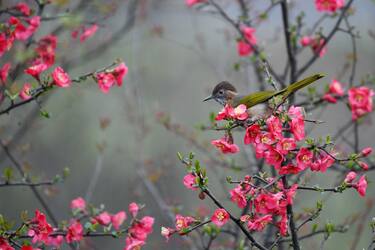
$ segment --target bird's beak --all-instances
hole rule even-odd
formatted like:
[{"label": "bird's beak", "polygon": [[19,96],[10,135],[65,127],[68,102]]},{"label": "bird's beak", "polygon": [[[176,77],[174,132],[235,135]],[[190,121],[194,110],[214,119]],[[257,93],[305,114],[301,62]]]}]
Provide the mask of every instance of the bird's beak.
[{"label": "bird's beak", "polygon": [[203,102],[213,99],[213,96],[211,95],[207,97],[203,100]]}]

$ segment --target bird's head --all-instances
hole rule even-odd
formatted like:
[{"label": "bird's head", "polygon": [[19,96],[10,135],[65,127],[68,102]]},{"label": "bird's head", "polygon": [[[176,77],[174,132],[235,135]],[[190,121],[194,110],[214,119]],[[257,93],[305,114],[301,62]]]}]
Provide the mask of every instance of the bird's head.
[{"label": "bird's head", "polygon": [[224,105],[235,96],[237,95],[237,91],[235,87],[233,85],[226,81],[221,81],[223,82],[218,83],[213,90],[211,95],[204,99],[203,101],[207,101],[213,99],[222,105]]}]

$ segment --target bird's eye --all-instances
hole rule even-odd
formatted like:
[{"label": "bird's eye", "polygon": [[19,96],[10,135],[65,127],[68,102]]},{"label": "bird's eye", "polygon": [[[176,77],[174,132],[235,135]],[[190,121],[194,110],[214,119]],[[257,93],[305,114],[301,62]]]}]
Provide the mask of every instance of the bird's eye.
[{"label": "bird's eye", "polygon": [[221,89],[219,92],[220,95],[223,95],[224,94],[224,90]]}]

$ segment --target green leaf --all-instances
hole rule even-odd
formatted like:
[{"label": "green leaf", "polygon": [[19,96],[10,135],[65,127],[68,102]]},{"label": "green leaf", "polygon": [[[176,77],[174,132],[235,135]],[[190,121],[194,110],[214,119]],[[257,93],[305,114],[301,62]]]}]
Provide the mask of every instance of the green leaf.
[{"label": "green leaf", "polygon": [[232,177],[231,176],[227,176],[226,179],[227,182],[230,183],[232,182]]},{"label": "green leaf", "polygon": [[312,232],[316,232],[318,228],[318,224],[316,223],[315,222],[312,226]]},{"label": "green leaf", "polygon": [[3,176],[6,182],[9,182],[12,178],[13,180],[14,175],[13,174],[13,169],[10,167],[6,167],[3,171]]},{"label": "green leaf", "polygon": [[184,160],[183,159],[183,155],[179,152],[177,152],[177,156],[180,161]]},{"label": "green leaf", "polygon": [[334,224],[330,223],[328,223],[325,225],[325,229],[326,231],[328,236],[330,236],[332,232],[333,232],[335,228]]},{"label": "green leaf", "polygon": [[194,165],[195,167],[195,171],[196,173],[200,173],[201,169],[200,162],[197,160],[196,160]]},{"label": "green leaf", "polygon": [[210,123],[215,123],[216,122],[215,117],[216,119],[216,113],[214,112],[210,112],[209,115],[209,119]]},{"label": "green leaf", "polygon": [[319,211],[320,210],[323,208],[323,202],[321,201],[317,201],[316,207]]},{"label": "green leaf", "polygon": [[46,118],[50,118],[50,114],[46,111],[44,110],[40,110],[40,115]]},{"label": "green leaf", "polygon": [[238,62],[234,64],[233,67],[235,71],[239,71],[240,70],[240,66],[241,66],[239,62]]},{"label": "green leaf", "polygon": [[63,173],[63,177],[65,180],[68,176],[69,178],[70,173],[70,170],[67,166],[66,168],[64,168]]}]

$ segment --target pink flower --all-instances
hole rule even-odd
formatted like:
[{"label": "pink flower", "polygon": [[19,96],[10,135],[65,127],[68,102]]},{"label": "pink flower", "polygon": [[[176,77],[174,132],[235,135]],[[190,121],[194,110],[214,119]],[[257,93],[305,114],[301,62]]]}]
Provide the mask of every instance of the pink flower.
[{"label": "pink flower", "polygon": [[136,217],[138,213],[139,209],[139,207],[136,203],[132,202],[131,204],[130,202],[128,209],[130,213],[132,216],[132,217]]},{"label": "pink flower", "polygon": [[248,43],[250,43],[252,45],[256,45],[257,41],[255,34],[256,30],[255,28],[246,26],[242,26],[241,29],[242,32]]},{"label": "pink flower", "polygon": [[328,12],[333,13],[344,6],[344,0],[315,0],[315,5],[316,9],[320,12]]},{"label": "pink flower", "polygon": [[329,86],[329,93],[339,96],[343,96],[344,95],[344,91],[343,87],[341,83],[335,79],[333,79]]},{"label": "pink flower", "polygon": [[264,157],[267,163],[274,166],[277,169],[279,169],[281,165],[284,160],[284,158],[282,154],[277,150],[272,147],[269,147],[268,152],[267,150],[264,154]]},{"label": "pink flower", "polygon": [[80,241],[83,239],[83,231],[84,233],[83,227],[78,220],[72,220],[68,228],[68,231],[65,237],[67,243],[70,243]]},{"label": "pink flower", "polygon": [[299,119],[304,119],[303,110],[303,108],[301,107],[297,107],[292,105],[292,107],[291,105],[288,111],[288,116],[292,119],[298,118]]},{"label": "pink flower", "polygon": [[122,250],[137,250],[141,249],[141,245],[142,247],[145,243],[145,241],[143,240],[139,240],[132,237],[127,237],[126,240],[126,244],[124,249]]},{"label": "pink flower", "polygon": [[323,153],[325,154],[322,154],[316,159],[311,163],[310,167],[312,171],[316,171],[325,172],[327,169],[328,168],[334,164],[335,160],[335,159],[330,156],[330,155]]},{"label": "pink flower", "polygon": [[358,161],[358,165],[365,171],[367,171],[369,168],[368,164],[362,161]]},{"label": "pink flower", "polygon": [[49,235],[53,232],[52,226],[47,222],[46,217],[45,215],[38,210],[35,211],[35,216],[31,221],[28,233],[28,236],[32,237],[32,243],[34,244],[38,242],[43,242],[45,243],[48,239]]},{"label": "pink flower", "polygon": [[227,142],[225,138],[220,139],[211,141],[211,144],[215,146],[219,149],[221,150],[221,152],[225,154],[230,153],[234,154],[235,153],[239,152],[239,148],[238,146],[234,144],[229,144],[231,143]]},{"label": "pink flower", "polygon": [[14,37],[12,36],[11,36],[8,38],[4,32],[2,33],[0,33],[0,57],[7,51],[12,47],[14,41]]},{"label": "pink flower", "polygon": [[371,89],[363,86],[361,87],[356,87],[352,88],[348,91],[349,97],[349,104],[351,108],[352,114],[352,120],[356,120],[367,113],[371,112],[373,108],[373,103],[372,96],[374,96],[374,91]]},{"label": "pink flower", "polygon": [[231,117],[234,112],[233,108],[228,104],[226,104],[223,108],[217,115],[215,118],[215,120],[219,121],[220,120],[231,118]]},{"label": "pink flower", "polygon": [[290,123],[289,122],[291,129],[292,134],[293,132],[294,138],[298,141],[302,140],[305,138],[305,134],[304,119],[299,118],[296,118],[292,119]]},{"label": "pink flower", "polygon": [[122,86],[123,80],[123,78],[127,75],[128,69],[128,67],[124,64],[126,63],[121,63],[114,69],[112,73],[114,76],[116,80],[118,86]]},{"label": "pink flower", "polygon": [[[31,246],[23,245],[21,248],[21,250],[42,250],[39,248],[34,248]],[[1,247],[0,249],[3,250]]]},{"label": "pink flower", "polygon": [[276,138],[282,138],[282,124],[279,118],[275,116],[272,116],[267,119],[266,123],[268,127],[269,132]]},{"label": "pink flower", "polygon": [[258,195],[255,199],[255,204],[256,212],[260,213],[265,214],[276,212],[279,208],[280,204],[279,202],[283,194],[280,192],[278,193],[274,194],[265,194],[263,193]]},{"label": "pink flower", "polygon": [[53,35],[47,35],[40,39],[38,43],[38,47],[35,50],[39,56],[35,61],[40,63],[44,63],[49,66],[53,65],[55,61],[55,50],[57,46],[57,37]]},{"label": "pink flower", "polygon": [[11,17],[8,21],[9,25],[13,26],[14,28],[13,34],[16,39],[24,41],[28,39],[38,28],[40,24],[40,18],[39,16],[35,16],[26,20],[29,25],[28,27],[25,27],[21,21],[17,18],[13,16],[11,16]]},{"label": "pink flower", "polygon": [[296,140],[293,138],[283,138],[277,142],[276,149],[281,153],[285,155],[289,153],[290,151],[295,149],[296,147]]},{"label": "pink flower", "polygon": [[175,228],[179,231],[180,231],[187,228],[193,223],[196,221],[193,217],[187,216],[185,217],[179,214],[176,214],[175,219]]},{"label": "pink flower", "polygon": [[0,67],[0,79],[4,85],[6,82],[6,80],[8,76],[9,71],[11,67],[11,64],[10,63],[6,63],[6,65],[5,63],[1,69]]},{"label": "pink flower", "polygon": [[191,173],[186,175],[185,175],[183,179],[183,184],[184,184],[186,188],[193,190],[197,190],[196,183],[196,177],[192,174]]},{"label": "pink flower", "polygon": [[22,88],[20,92],[19,93],[19,97],[23,100],[27,100],[31,98],[30,89],[31,91],[32,87],[30,83],[25,83]]},{"label": "pink flower", "polygon": [[82,197],[78,197],[78,198],[72,200],[70,204],[70,208],[72,209],[81,210],[79,211],[84,211],[86,207],[86,203],[84,199]]},{"label": "pink flower", "polygon": [[359,194],[360,196],[364,197],[366,194],[367,185],[368,185],[366,180],[366,176],[364,175],[362,176],[361,176],[359,180],[354,186]]},{"label": "pink flower", "polygon": [[312,40],[311,37],[307,36],[303,36],[300,40],[300,44],[304,47],[308,46],[310,45]]},{"label": "pink flower", "polygon": [[25,73],[30,75],[34,77],[34,78],[38,80],[40,79],[39,76],[41,72],[45,71],[48,67],[45,63],[39,63],[41,64],[36,64],[32,66],[31,66],[24,71]]},{"label": "pink flower", "polygon": [[343,96],[344,94],[344,90],[341,83],[334,79],[333,79],[329,86],[328,92],[322,98],[328,102],[333,103],[337,103],[336,96]]},{"label": "pink flower", "polygon": [[255,124],[248,127],[247,127],[244,139],[244,144],[247,144],[254,143],[256,138],[260,135],[261,132],[260,127],[258,124]]},{"label": "pink flower", "polygon": [[289,123],[290,127],[291,127],[291,131],[297,141],[303,140],[305,136],[304,125],[304,118],[302,108],[300,107],[291,106],[288,111],[288,116],[289,116],[291,120]]},{"label": "pink flower", "polygon": [[272,215],[266,215],[262,217],[259,217],[255,216],[255,217],[249,220],[248,221],[247,226],[249,230],[256,231],[263,231],[266,225],[272,221]]},{"label": "pink flower", "polygon": [[185,4],[189,7],[192,7],[193,5],[197,5],[196,4],[205,2],[207,0],[185,0]]},{"label": "pink flower", "polygon": [[108,93],[110,88],[112,87],[116,80],[114,76],[112,74],[108,74],[103,72],[96,75],[96,76],[98,83],[99,89],[104,93]]},{"label": "pink flower", "polygon": [[59,248],[62,244],[64,240],[64,237],[60,235],[56,236],[49,236],[47,240],[46,242],[45,240],[45,244],[48,246],[53,246]]},{"label": "pink flower", "polygon": [[319,57],[323,57],[326,54],[327,50],[324,38],[318,38],[320,37],[313,39],[311,43],[311,47],[314,53],[319,55]]},{"label": "pink flower", "polygon": [[237,43],[237,51],[239,55],[243,57],[246,56],[247,56],[253,53],[253,49],[252,46],[245,41],[243,40],[239,40]]},{"label": "pink flower", "polygon": [[95,34],[98,28],[98,25],[95,24],[91,26],[87,28],[86,27],[80,37],[80,42],[83,42]]},{"label": "pink flower", "polygon": [[230,193],[231,201],[235,203],[236,203],[239,208],[245,208],[247,204],[247,200],[244,192],[241,185],[238,185],[237,187],[231,190],[230,189]]},{"label": "pink flower", "polygon": [[66,88],[64,87],[70,87],[70,86],[72,82],[69,75],[60,67],[57,67],[52,73],[52,77],[54,81],[54,84],[60,87]]},{"label": "pink flower", "polygon": [[226,224],[230,217],[228,213],[225,209],[221,208],[218,209],[217,208],[211,218],[212,224],[213,222],[216,226],[221,227]]},{"label": "pink flower", "polygon": [[166,238],[167,242],[168,241],[171,235],[177,231],[171,228],[163,227],[161,227],[161,235]]},{"label": "pink flower", "polygon": [[15,5],[15,9],[16,9],[20,12],[26,16],[29,16],[31,13],[31,11],[29,7],[26,3],[22,2],[19,3]]},{"label": "pink flower", "polygon": [[237,106],[233,111],[232,117],[235,119],[240,120],[246,120],[248,117],[247,109],[246,105],[242,104],[241,104]]},{"label": "pink flower", "polygon": [[287,174],[296,174],[300,172],[305,169],[303,169],[299,168],[299,167],[292,164],[287,164],[289,165],[283,166],[279,169],[279,173],[280,175]]},{"label": "pink flower", "polygon": [[95,219],[99,224],[104,225],[108,225],[111,221],[111,215],[107,212],[105,211],[99,214],[99,215],[95,217]]},{"label": "pink flower", "polygon": [[347,174],[345,179],[344,182],[349,184],[352,183],[355,178],[356,180],[357,174],[354,172],[352,171]]},{"label": "pink flower", "polygon": [[117,230],[119,230],[120,227],[126,219],[127,217],[125,211],[121,211],[117,213],[116,214],[111,216],[111,220],[113,227]]},{"label": "pink flower", "polygon": [[242,120],[246,120],[248,117],[247,109],[246,105],[242,104],[233,109],[229,104],[226,104],[224,107],[218,114],[215,118],[215,120],[232,119]]},{"label": "pink flower", "polygon": [[337,103],[337,99],[332,95],[328,93],[327,93],[323,95],[323,99],[328,102],[331,103]]},{"label": "pink flower", "polygon": [[370,147],[368,147],[364,148],[361,152],[361,154],[364,158],[365,157],[369,156],[372,152],[374,150]]},{"label": "pink flower", "polygon": [[297,161],[298,168],[303,169],[305,169],[311,165],[313,156],[313,152],[306,148],[301,147],[296,157]]},{"label": "pink flower", "polygon": [[129,233],[133,238],[141,241],[145,241],[147,237],[152,231],[152,227],[154,223],[154,218],[149,216],[146,216],[141,219],[142,220],[136,221],[134,222],[129,229]]},{"label": "pink flower", "polygon": [[0,249],[3,250],[16,250],[10,245],[9,245],[8,241],[2,237],[0,235]]},{"label": "pink flower", "polygon": [[284,237],[287,236],[288,230],[288,219],[286,215],[282,215],[281,219],[276,224],[276,225],[279,229],[280,234]]}]

